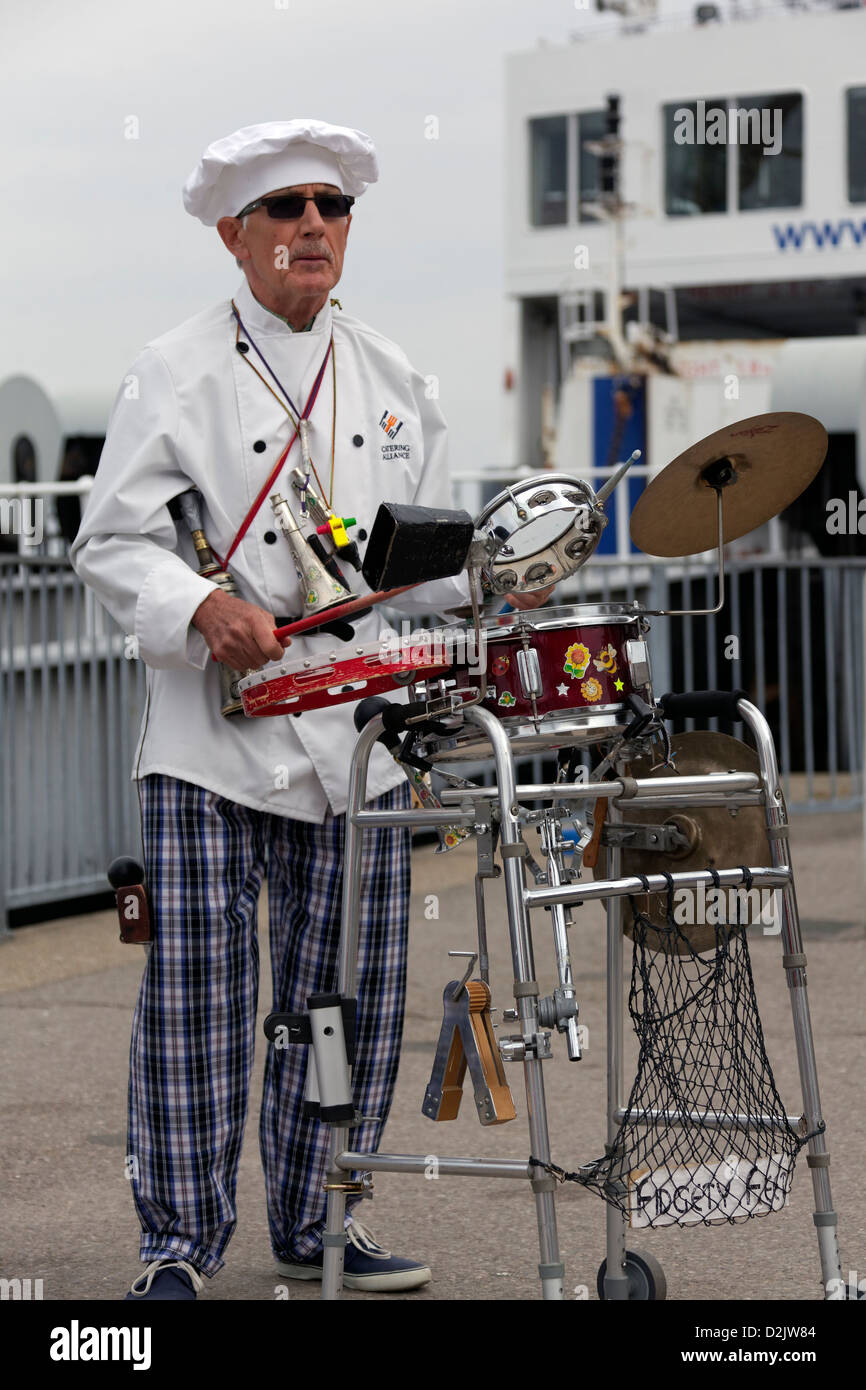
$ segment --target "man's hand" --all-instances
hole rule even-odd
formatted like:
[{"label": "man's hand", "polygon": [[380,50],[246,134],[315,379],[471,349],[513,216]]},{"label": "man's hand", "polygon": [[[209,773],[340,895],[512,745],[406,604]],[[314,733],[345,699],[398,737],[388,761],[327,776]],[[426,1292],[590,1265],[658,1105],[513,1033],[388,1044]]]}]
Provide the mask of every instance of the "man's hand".
[{"label": "man's hand", "polygon": [[[236,671],[258,669],[268,661],[280,659],[285,646],[273,636],[273,631],[276,625],[274,615],[259,607],[215,588],[214,593],[202,602],[193,614],[192,623],[202,634],[215,658]],[[290,639],[284,639],[285,645],[290,645]]]},{"label": "man's hand", "polygon": [[516,610],[530,610],[540,606],[550,597],[555,585],[552,585],[543,589],[523,594],[515,594],[511,593],[506,595],[506,601]]}]

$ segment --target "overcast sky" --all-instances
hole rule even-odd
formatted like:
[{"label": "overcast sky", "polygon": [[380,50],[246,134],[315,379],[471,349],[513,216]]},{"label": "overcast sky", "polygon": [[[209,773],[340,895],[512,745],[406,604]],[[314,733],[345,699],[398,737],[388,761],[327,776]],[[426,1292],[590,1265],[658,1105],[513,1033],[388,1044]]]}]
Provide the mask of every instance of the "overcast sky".
[{"label": "overcast sky", "polygon": [[[107,407],[130,362],[145,342],[234,290],[239,273],[216,235],[183,212],[179,189],[207,143],[249,123],[308,115],[361,129],[374,137],[382,175],[356,207],[339,295],[346,309],[401,344],[420,371],[439,375],[455,468],[498,461],[502,370],[504,54],[555,41],[599,18],[568,0],[143,0],[6,0],[2,21],[0,104],[5,149],[0,292],[5,330],[0,351],[0,380],[17,371],[31,374],[57,399],[85,397]],[[425,117],[439,118],[439,140],[425,139]],[[139,139],[125,138],[131,116],[138,121]]]},{"label": "overcast sky", "polygon": [[[0,103],[5,150],[0,299],[5,330],[0,351],[0,380],[17,371],[34,375],[54,398],[82,396],[109,403],[130,361],[146,341],[235,290],[239,273],[217,236],[184,212],[179,190],[207,143],[247,124],[308,115],[361,129],[373,136],[380,157],[381,179],[357,204],[339,295],[345,309],[400,343],[420,371],[440,376],[442,406],[451,427],[453,465],[496,461],[503,361],[500,344],[503,268],[503,54],[561,40],[587,17],[569,0],[198,0],[5,0],[2,17]],[[439,140],[425,139],[425,117],[438,116]],[[139,139],[125,139],[130,115],[139,120]]]}]

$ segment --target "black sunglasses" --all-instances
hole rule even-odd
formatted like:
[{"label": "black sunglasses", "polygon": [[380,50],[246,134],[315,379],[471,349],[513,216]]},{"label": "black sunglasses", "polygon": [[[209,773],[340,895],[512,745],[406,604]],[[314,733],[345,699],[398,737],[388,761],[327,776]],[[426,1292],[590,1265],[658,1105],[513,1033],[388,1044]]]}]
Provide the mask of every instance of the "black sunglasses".
[{"label": "black sunglasses", "polygon": [[295,193],[280,194],[259,199],[247,205],[236,216],[240,218],[262,206],[266,209],[269,217],[276,220],[299,220],[305,215],[307,201],[314,201],[317,209],[323,219],[335,219],[347,216],[355,200],[353,197],[339,193],[319,192],[313,195],[302,195]]}]

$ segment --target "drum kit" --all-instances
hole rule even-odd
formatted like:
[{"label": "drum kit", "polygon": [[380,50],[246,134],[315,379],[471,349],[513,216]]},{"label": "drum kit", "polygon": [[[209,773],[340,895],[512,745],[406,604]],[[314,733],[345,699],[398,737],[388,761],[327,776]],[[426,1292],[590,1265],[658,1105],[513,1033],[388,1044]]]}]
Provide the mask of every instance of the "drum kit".
[{"label": "drum kit", "polygon": [[[374,1171],[424,1173],[428,1155],[358,1152],[347,1146],[355,1122],[349,1063],[358,948],[361,837],[366,829],[386,825],[435,827],[442,850],[475,839],[477,943],[465,973],[445,986],[443,1025],[422,1109],[437,1124],[455,1117],[467,1069],[481,1125],[507,1123],[516,1113],[506,1075],[509,1061],[523,1063],[531,1161],[440,1156],[437,1172],[528,1181],[537,1207],[542,1297],[562,1299],[564,1273],[557,1232],[542,1070],[560,1032],[570,1061],[581,1058],[579,1007],[568,933],[575,909],[599,900],[607,915],[608,1140],[616,1135],[623,1108],[623,898],[631,894],[658,932],[654,947],[664,951],[665,906],[671,886],[696,896],[715,884],[772,889],[780,906],[783,964],[791,998],[823,1284],[841,1277],[785,810],[773,740],[764,717],[742,690],[657,696],[652,687],[649,620],[669,613],[634,603],[601,603],[492,613],[507,599],[561,582],[590,560],[607,521],[604,504],[637,455],[631,456],[599,491],[569,476],[543,472],[504,488],[466,528],[466,514],[442,513],[425,521],[433,537],[459,523],[462,559],[439,573],[469,570],[472,619],[413,638],[411,651],[393,654],[378,642],[267,666],[237,682],[245,713],[254,717],[304,712],[354,700],[360,734],[351,761],[344,869],[339,994],[315,997],[308,1017],[270,1016],[265,1029],[272,1042],[282,1027],[310,1048],[308,1103],[332,1129],[322,1297],[336,1299],[341,1291],[346,1196],[368,1192]],[[632,512],[631,537],[640,549],[660,557],[695,555],[718,547],[719,596],[715,612],[724,600],[724,546],[778,514],[804,490],[824,462],[828,437],[818,420],[789,412],[761,415],[726,426],[682,453],[649,481]],[[503,878],[514,979],[513,1035],[493,1034],[483,881]],[[664,1298],[664,1279],[655,1261],[626,1247],[627,1219],[608,1206],[607,1250],[598,1292],[610,1300]],[[366,811],[367,764],[376,741],[383,740],[417,786],[435,769],[447,786],[408,811]],[[408,520],[394,507],[380,528],[387,536],[379,561],[372,534],[364,568],[369,605],[418,579],[391,562],[396,553],[425,554],[429,579],[436,545],[415,546]],[[553,930],[558,984],[543,997],[536,979],[530,916],[545,909]],[[663,722],[678,715],[742,721],[756,748],[721,734],[698,732],[671,737]],[[519,784],[514,759],[557,749],[558,772],[550,783]],[[699,922],[682,930],[692,952],[713,951],[715,930]],[[748,1115],[689,1114],[690,1125],[748,1125]],[[460,775],[460,764],[493,761],[492,787]],[[530,853],[524,833],[531,827],[541,832],[541,865]],[[320,619],[341,618],[340,607],[331,603]],[[467,638],[474,637],[474,662],[466,655]]]}]

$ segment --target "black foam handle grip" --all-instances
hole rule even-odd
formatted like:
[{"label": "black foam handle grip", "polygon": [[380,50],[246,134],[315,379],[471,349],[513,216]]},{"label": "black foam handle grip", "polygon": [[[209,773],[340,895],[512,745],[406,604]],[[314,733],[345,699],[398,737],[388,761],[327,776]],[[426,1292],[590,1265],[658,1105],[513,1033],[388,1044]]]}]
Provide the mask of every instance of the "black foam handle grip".
[{"label": "black foam handle grip", "polygon": [[107,871],[107,875],[109,882],[114,889],[142,883],[144,878],[144,870],[137,861],[127,856],[121,856],[112,861]]},{"label": "black foam handle grip", "polygon": [[682,693],[669,693],[660,697],[658,702],[666,718],[687,717],[720,717],[735,721],[741,719],[736,706],[741,699],[749,700],[748,692],[739,689],[732,691],[711,690]]},{"label": "black foam handle grip", "polygon": [[384,743],[391,752],[400,744],[396,733],[390,727],[387,722],[386,712],[393,708],[391,702],[381,696],[369,696],[356,705],[353,716],[356,729],[360,732],[372,719],[381,713],[386,726],[377,741]]}]

